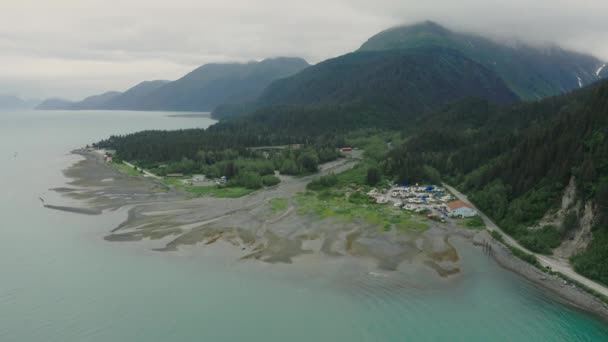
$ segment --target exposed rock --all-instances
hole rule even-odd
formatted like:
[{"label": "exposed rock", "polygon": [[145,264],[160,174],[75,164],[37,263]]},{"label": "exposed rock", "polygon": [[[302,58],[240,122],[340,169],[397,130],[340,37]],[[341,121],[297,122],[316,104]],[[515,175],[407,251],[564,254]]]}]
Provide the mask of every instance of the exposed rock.
[{"label": "exposed rock", "polygon": [[571,177],[568,185],[564,191],[561,202],[561,206],[558,210],[552,209],[548,211],[545,215],[539,222],[537,226],[530,228],[533,229],[539,229],[545,226],[550,225],[557,227],[561,227],[566,216],[571,210],[576,210],[575,202],[576,198],[576,185],[575,178]]},{"label": "exposed rock", "polygon": [[560,258],[568,259],[572,256],[580,252],[584,251],[591,241],[592,239],[592,234],[591,230],[593,225],[594,216],[592,203],[588,202],[584,207],[584,209],[579,221],[579,225],[573,233],[574,234],[572,238],[564,240],[560,246],[554,250],[554,255]]}]

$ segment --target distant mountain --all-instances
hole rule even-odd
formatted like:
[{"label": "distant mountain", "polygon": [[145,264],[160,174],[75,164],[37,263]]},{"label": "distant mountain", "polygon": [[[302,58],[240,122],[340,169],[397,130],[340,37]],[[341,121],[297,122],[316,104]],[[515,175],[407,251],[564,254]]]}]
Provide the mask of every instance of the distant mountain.
[{"label": "distant mountain", "polygon": [[34,108],[39,101],[37,100],[25,100],[17,96],[13,95],[4,95],[0,94],[0,110],[28,109]]},{"label": "distant mountain", "polygon": [[555,46],[543,48],[521,44],[515,45],[502,44],[477,35],[453,32],[433,22],[428,21],[417,25],[395,27],[382,32],[372,37],[362,45],[359,51],[376,51],[399,50],[426,47],[442,47],[457,50],[469,58],[493,70],[504,79],[508,86],[523,99],[536,99],[567,92],[588,85],[608,76],[608,71],[603,62],[592,56],[565,50]]},{"label": "distant mountain", "polygon": [[88,110],[101,109],[105,103],[118,96],[122,93],[119,92],[111,91],[98,95],[90,96],[79,102],[76,102],[59,98],[54,98],[48,99],[42,102],[35,107],[35,109],[42,110]]},{"label": "distant mountain", "polygon": [[289,123],[294,127],[301,125],[305,127],[310,126],[310,121],[317,121],[321,124],[343,128],[368,127],[404,127],[407,121],[449,103],[470,97],[482,98],[498,104],[512,103],[519,100],[495,72],[469,59],[457,51],[440,48],[422,48],[400,51],[376,51],[352,53],[317,64],[293,76],[273,82],[261,95],[257,104],[259,108],[253,115],[264,121]]},{"label": "distant mountain", "polygon": [[140,104],[145,102],[145,98],[155,91],[159,88],[171,82],[170,81],[160,80],[154,81],[145,81],[140,83],[135,86],[103,103],[100,107],[102,109],[123,109],[136,108]]},{"label": "distant mountain", "polygon": [[35,107],[35,109],[40,110],[64,110],[69,109],[76,103],[72,101],[59,98],[51,98],[43,101]]},{"label": "distant mountain", "polygon": [[253,101],[261,94],[265,87],[275,80],[292,75],[309,66],[305,60],[298,58],[276,58],[244,64],[207,64],[191,72],[180,79],[161,86],[148,94],[130,107],[121,109],[154,110],[196,111],[211,111],[220,104],[229,103],[233,104]]},{"label": "distant mountain", "polygon": [[272,81],[292,75],[309,66],[305,60],[298,58],[291,58],[281,57],[243,64],[236,63],[224,64],[208,64],[200,67],[175,81],[145,81],[122,93],[110,92],[90,97],[80,102],[74,103],[53,99],[43,105],[40,109],[80,109],[136,110],[199,111],[211,111],[219,105],[226,103],[235,104],[253,102]]},{"label": "distant mountain", "polygon": [[110,91],[99,95],[96,95],[85,98],[83,101],[71,104],[67,109],[80,110],[86,110],[99,109],[103,107],[108,102],[119,96],[122,93],[114,91]]}]

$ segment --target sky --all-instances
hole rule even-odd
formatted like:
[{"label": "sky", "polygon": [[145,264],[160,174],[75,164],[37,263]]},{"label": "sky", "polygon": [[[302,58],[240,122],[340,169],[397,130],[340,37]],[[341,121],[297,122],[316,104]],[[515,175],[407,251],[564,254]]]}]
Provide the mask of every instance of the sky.
[{"label": "sky", "polygon": [[13,94],[28,98],[60,97],[74,99],[110,90],[123,91],[143,80],[176,79],[200,65],[211,62],[243,62],[278,56],[298,56],[314,63],[355,50],[372,35],[392,26],[432,20],[455,30],[473,32],[497,38],[515,39],[536,44],[556,43],[563,47],[593,54],[603,60],[608,60],[608,1],[604,0],[457,0],[308,0],[304,1],[272,0],[0,0],[0,94]]}]

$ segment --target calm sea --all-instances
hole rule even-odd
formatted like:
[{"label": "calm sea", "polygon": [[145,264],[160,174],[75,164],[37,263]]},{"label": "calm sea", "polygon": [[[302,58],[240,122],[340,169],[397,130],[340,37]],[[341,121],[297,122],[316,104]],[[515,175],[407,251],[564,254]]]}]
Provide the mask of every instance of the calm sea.
[{"label": "calm sea", "polygon": [[[588,315],[557,303],[521,278],[502,269],[474,248],[462,248],[464,275],[453,281],[427,286],[418,278],[387,286],[388,280],[364,276],[342,283],[322,272],[298,276],[297,266],[268,265],[234,262],[219,263],[203,252],[165,254],[150,251],[141,243],[108,243],[102,236],[126,217],[126,210],[121,210],[99,216],[86,216],[49,210],[42,207],[39,196],[54,204],[81,206],[48,190],[67,183],[61,171],[78,159],[67,153],[72,149],[114,134],[122,134],[145,129],[171,129],[209,126],[213,120],[199,117],[169,117],[167,112],[31,112],[0,112],[0,341],[114,342],[119,341],[252,341],[593,341],[608,340],[608,326]],[[339,264],[332,266],[340,273]]]}]

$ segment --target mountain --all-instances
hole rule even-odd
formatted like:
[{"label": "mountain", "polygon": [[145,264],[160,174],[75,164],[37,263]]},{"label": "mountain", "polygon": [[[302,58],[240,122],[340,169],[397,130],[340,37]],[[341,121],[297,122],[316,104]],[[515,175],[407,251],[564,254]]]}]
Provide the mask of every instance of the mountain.
[{"label": "mountain", "polygon": [[570,258],[576,271],[608,285],[608,174],[608,81],[601,81],[593,85],[567,94],[505,108],[494,106],[482,101],[464,101],[428,116],[416,123],[414,133],[404,144],[393,149],[386,161],[385,168],[400,181],[439,181],[439,177],[468,193],[471,200],[500,226],[527,248],[537,253],[552,254],[562,258]]},{"label": "mountain", "polygon": [[4,95],[0,94],[0,110],[30,109],[34,108],[38,102],[37,100],[25,100],[17,96],[13,95]]},{"label": "mountain", "polygon": [[141,103],[143,103],[146,97],[159,88],[171,82],[170,81],[160,80],[154,81],[145,81],[140,83],[124,92],[114,97],[100,105],[100,109],[120,109],[135,108]]},{"label": "mountain", "polygon": [[76,103],[72,101],[59,98],[51,98],[43,101],[35,107],[35,109],[40,110],[66,110],[71,108],[71,107]]},{"label": "mountain", "polygon": [[173,111],[211,111],[219,105],[227,103],[234,104],[253,102],[272,81],[292,75],[309,66],[305,60],[298,58],[290,58],[282,57],[269,59],[258,62],[203,65],[176,81],[149,81],[143,82],[129,89],[123,93],[111,92],[89,97],[82,101],[74,103],[53,99],[42,105],[39,109],[70,109],[74,110],[89,109],[124,110]]},{"label": "mountain", "polygon": [[111,91],[98,95],[90,96],[79,102],[71,104],[67,109],[80,110],[90,110],[103,108],[106,103],[121,95],[121,92]]},{"label": "mountain", "polygon": [[177,80],[161,86],[144,97],[131,107],[122,109],[155,110],[193,111],[211,111],[220,104],[229,103],[233,104],[254,101],[261,93],[268,84],[277,79],[292,75],[309,66],[305,60],[297,58],[275,58],[261,61],[242,64],[235,63],[231,64],[208,64],[200,67]]},{"label": "mountain", "polygon": [[387,107],[394,110],[417,112],[466,96],[477,96],[489,99],[498,103],[509,103],[518,99],[493,72],[452,50],[435,48],[405,51],[387,52],[361,52],[349,54],[323,62],[289,78],[276,81],[265,90],[259,99],[259,103],[266,105],[288,104],[309,105],[345,103],[372,103],[376,106]]},{"label": "mountain", "polygon": [[259,120],[283,126],[302,127],[302,131],[316,122],[325,126],[314,128],[329,130],[336,128],[379,127],[404,127],[407,121],[452,102],[469,97],[480,97],[502,105],[518,101],[517,97],[494,72],[453,50],[438,48],[422,48],[417,50],[357,52],[331,59],[308,68],[293,76],[273,82],[261,95],[257,103],[258,108],[252,115]]},{"label": "mountain", "polygon": [[457,50],[469,58],[495,71],[519,97],[526,100],[532,100],[567,92],[590,84],[608,76],[608,70],[604,67],[605,63],[592,56],[565,50],[555,46],[547,47],[535,47],[524,44],[504,44],[473,34],[460,33],[451,31],[433,22],[428,21],[417,25],[395,27],[382,32],[372,37],[360,47],[359,51],[380,51],[414,49],[424,47],[441,47]]},{"label": "mountain", "polygon": [[57,98],[47,99],[36,106],[35,109],[42,110],[90,110],[101,109],[107,102],[120,95],[120,92],[111,91],[101,94],[88,97],[83,100],[78,102]]}]

